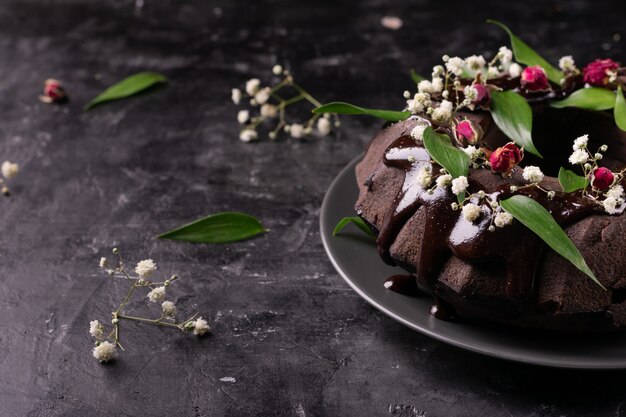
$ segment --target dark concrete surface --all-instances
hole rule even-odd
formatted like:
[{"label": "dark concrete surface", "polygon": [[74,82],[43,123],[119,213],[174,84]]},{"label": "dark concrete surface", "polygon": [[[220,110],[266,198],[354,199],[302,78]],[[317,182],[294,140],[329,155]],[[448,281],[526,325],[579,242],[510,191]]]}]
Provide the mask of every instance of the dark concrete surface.
[{"label": "dark concrete surface", "polygon": [[[17,0],[0,2],[0,158],[20,162],[22,173],[13,183],[13,197],[0,199],[0,416],[491,416],[626,416],[626,374],[619,372],[578,372],[539,368],[484,357],[438,343],[395,322],[369,307],[334,271],[323,250],[318,231],[319,209],[325,190],[339,170],[362,149],[380,122],[365,118],[344,118],[341,132],[335,137],[308,141],[288,140],[241,144],[229,89],[254,76],[265,76],[277,61],[291,69],[299,81],[324,101],[339,99],[383,108],[402,106],[402,91],[412,86],[406,72],[412,66],[425,75],[442,54],[491,53],[507,41],[499,29],[483,24],[487,16],[503,20],[551,60],[572,52],[580,64],[599,56],[626,59],[623,30],[626,10],[621,2],[596,1],[526,2],[285,1],[127,0],[70,1]],[[163,274],[177,272],[183,279],[171,289],[181,310],[202,312],[213,328],[213,336],[203,339],[149,326],[125,326],[125,351],[114,364],[102,366],[92,358],[88,322],[92,319],[106,320],[114,302],[122,296],[125,286],[107,281],[96,262],[114,246],[120,247],[131,261],[152,257]],[[258,216],[272,232],[252,241],[222,246],[194,245],[154,239],[154,235],[201,216],[221,210],[241,210]],[[166,73],[171,83],[159,91],[83,113],[80,107],[108,84],[141,69]],[[64,106],[43,105],[37,100],[44,78],[62,79],[72,99]],[[383,28],[379,22],[383,15],[402,16],[405,26],[398,32]],[[132,307],[142,312],[143,302]]]}]

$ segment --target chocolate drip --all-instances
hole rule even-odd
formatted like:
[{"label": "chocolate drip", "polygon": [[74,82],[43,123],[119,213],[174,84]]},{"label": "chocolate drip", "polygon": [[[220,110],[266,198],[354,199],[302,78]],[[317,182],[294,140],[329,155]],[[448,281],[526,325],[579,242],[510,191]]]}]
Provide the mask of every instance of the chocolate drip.
[{"label": "chocolate drip", "polygon": [[419,292],[416,279],[414,275],[393,275],[386,279],[384,283],[385,288],[392,291],[405,295],[410,296],[416,296]]},{"label": "chocolate drip", "polygon": [[[420,208],[425,211],[423,242],[417,257],[416,274],[417,282],[436,293],[435,283],[444,264],[451,254],[466,262],[475,263],[494,260],[503,262],[506,270],[505,292],[510,299],[525,300],[532,295],[535,274],[539,260],[546,246],[534,233],[517,221],[508,226],[489,231],[491,210],[486,201],[472,200],[482,208],[482,215],[474,223],[464,219],[459,210],[455,211],[450,206],[458,200],[448,187],[428,190],[417,184],[416,177],[420,170],[431,164],[429,156],[425,149],[409,136],[405,135],[395,140],[386,150],[384,158],[385,165],[405,170],[404,183],[393,204],[385,216],[377,241],[378,251],[385,262],[394,264],[390,251],[390,247],[405,224]],[[533,187],[527,187],[515,192],[532,198],[546,208],[560,225],[568,225],[592,213],[602,213],[603,209],[594,201],[577,193],[556,192],[554,198],[548,199],[546,192]],[[525,185],[513,179],[496,181],[497,185],[486,186],[478,183],[470,176],[470,191],[484,190],[494,200],[502,200],[511,196],[510,185]],[[436,177],[441,168],[433,163],[431,176]],[[442,307],[437,307],[433,315],[438,316]]]},{"label": "chocolate drip", "polygon": [[432,316],[440,320],[447,321],[452,321],[456,319],[456,313],[453,307],[441,299],[435,296],[435,301],[431,308],[429,312]]}]

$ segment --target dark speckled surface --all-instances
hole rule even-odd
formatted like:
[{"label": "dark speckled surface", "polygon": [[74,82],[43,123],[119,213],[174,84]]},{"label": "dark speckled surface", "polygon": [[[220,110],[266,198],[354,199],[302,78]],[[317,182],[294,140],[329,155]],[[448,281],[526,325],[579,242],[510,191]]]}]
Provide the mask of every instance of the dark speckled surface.
[{"label": "dark speckled surface", "polygon": [[[450,2],[318,1],[313,3],[277,1],[143,1],[72,1],[14,0],[0,3],[0,158],[20,162],[23,171],[13,184],[14,196],[0,200],[0,416],[420,416],[626,416],[625,373],[559,371],[504,362],[443,345],[413,331],[371,309],[336,273],[324,253],[318,231],[318,212],[326,188],[341,168],[361,150],[379,123],[369,119],[345,119],[340,135],[322,140],[240,143],[228,90],[252,76],[267,73],[275,62],[285,63],[321,100],[342,99],[370,106],[399,107],[403,90],[410,87],[408,67],[425,73],[443,53],[466,55],[493,51],[506,40],[499,30],[483,23],[486,16],[501,19],[553,61],[569,50],[580,63],[601,56],[626,59],[623,33],[626,10],[617,2]],[[147,326],[125,334],[126,351],[114,365],[101,366],[90,357],[89,319],[104,319],[125,288],[106,281],[95,264],[112,246],[120,246],[131,260],[154,257],[163,273],[178,272],[183,279],[174,289],[180,309],[198,310],[210,319],[214,335],[203,340]],[[266,237],[228,246],[199,246],[156,240],[152,236],[199,216],[221,210],[242,210],[260,217],[271,232]],[[168,75],[171,84],[158,92],[83,113],[80,106],[107,85],[131,73],[148,68]],[[39,104],[37,97],[43,81],[50,76],[63,80],[73,100],[63,107]],[[386,14],[402,16],[405,26],[396,32],[383,28],[378,20]]]}]

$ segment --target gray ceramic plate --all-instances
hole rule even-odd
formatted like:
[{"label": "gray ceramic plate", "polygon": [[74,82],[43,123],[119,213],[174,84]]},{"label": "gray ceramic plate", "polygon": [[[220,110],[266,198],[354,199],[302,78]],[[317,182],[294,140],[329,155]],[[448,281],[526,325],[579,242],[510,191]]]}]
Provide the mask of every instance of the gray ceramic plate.
[{"label": "gray ceramic plate", "polygon": [[358,194],[354,176],[354,168],[360,156],[342,170],[328,190],[321,209],[320,219],[321,233],[324,246],[332,263],[340,274],[356,292],[377,309],[394,319],[418,331],[444,342],[476,352],[496,357],[533,364],[566,368],[607,369],[626,369],[626,335],[584,335],[570,336],[483,324],[456,323],[440,321],[429,315],[432,298],[426,296],[418,297],[409,297],[386,290],[383,286],[384,279],[393,274],[403,273],[401,269],[386,265],[380,259],[371,240],[352,225],[347,226],[340,236],[332,237],[332,231],[341,218],[354,215],[353,207]]}]

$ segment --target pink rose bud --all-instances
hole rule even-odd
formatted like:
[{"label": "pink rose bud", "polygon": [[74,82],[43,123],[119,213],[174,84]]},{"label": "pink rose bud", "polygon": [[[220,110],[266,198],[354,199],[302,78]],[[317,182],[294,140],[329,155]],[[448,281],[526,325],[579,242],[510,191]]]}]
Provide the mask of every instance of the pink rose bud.
[{"label": "pink rose bud", "polygon": [[492,171],[507,174],[523,159],[523,150],[519,148],[512,142],[511,142],[497,149],[490,155],[489,159]]},{"label": "pink rose bud", "polygon": [[466,119],[458,123],[455,128],[455,135],[456,139],[459,144],[463,145],[465,141],[473,146],[475,144],[482,138],[483,134],[482,128],[477,124],[471,121]]},{"label": "pink rose bud", "polygon": [[592,176],[592,186],[599,190],[605,190],[609,188],[613,183],[615,177],[613,173],[608,169],[604,167],[599,167],[594,170]]},{"label": "pink rose bud", "polygon": [[68,97],[61,84],[60,81],[53,79],[47,79],[44,84],[43,94],[39,97],[42,102],[49,103],[58,103],[67,101]]},{"label": "pink rose bud", "polygon": [[522,71],[521,78],[521,86],[529,91],[544,91],[550,89],[549,82],[546,73],[542,67],[538,66],[531,66],[526,68]]},{"label": "pink rose bud", "polygon": [[471,86],[476,89],[477,93],[477,97],[472,103],[479,106],[488,105],[491,99],[490,90],[484,85],[479,83],[475,83]]},{"label": "pink rose bud", "polygon": [[594,86],[604,86],[608,84],[610,76],[610,73],[615,72],[620,66],[614,61],[610,59],[597,59],[583,68],[584,82]]}]

